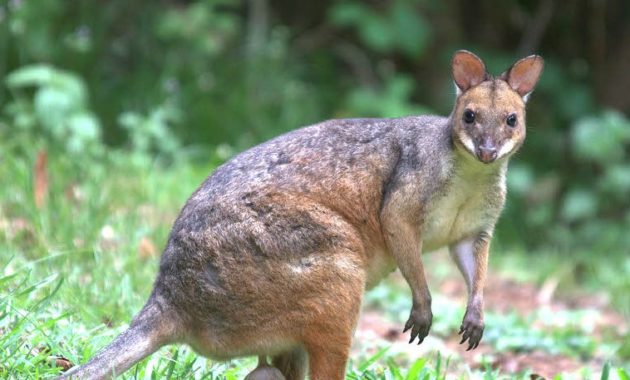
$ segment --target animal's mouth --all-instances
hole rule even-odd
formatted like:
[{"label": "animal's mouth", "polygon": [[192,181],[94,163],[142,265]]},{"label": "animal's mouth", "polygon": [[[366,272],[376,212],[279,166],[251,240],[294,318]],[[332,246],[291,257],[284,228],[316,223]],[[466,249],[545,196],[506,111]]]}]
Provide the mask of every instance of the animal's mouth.
[{"label": "animal's mouth", "polygon": [[477,146],[468,136],[460,135],[454,138],[455,144],[479,161],[485,164],[489,164],[497,160],[499,156],[499,151],[493,146],[487,145],[481,146]]}]

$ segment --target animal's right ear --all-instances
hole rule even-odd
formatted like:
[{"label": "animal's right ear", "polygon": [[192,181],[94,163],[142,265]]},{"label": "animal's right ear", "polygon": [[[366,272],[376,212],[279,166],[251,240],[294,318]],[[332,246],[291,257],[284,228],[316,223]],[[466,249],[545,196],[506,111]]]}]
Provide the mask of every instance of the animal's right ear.
[{"label": "animal's right ear", "polygon": [[499,77],[507,82],[513,90],[517,92],[523,99],[526,102],[537,83],[542,73],[544,65],[544,61],[541,56],[536,55],[532,55],[518,61]]},{"label": "animal's right ear", "polygon": [[455,53],[452,60],[452,73],[455,84],[456,85],[457,95],[482,82],[488,77],[485,66],[482,60],[474,54],[465,50],[460,50]]}]

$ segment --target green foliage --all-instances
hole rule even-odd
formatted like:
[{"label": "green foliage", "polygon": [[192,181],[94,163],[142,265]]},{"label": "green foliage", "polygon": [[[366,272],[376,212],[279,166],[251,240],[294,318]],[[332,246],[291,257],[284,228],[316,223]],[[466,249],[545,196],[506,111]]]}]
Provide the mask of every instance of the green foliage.
[{"label": "green foliage", "polygon": [[339,26],[350,27],[356,30],[362,42],[369,48],[380,53],[400,52],[411,57],[417,57],[423,54],[430,41],[432,31],[430,26],[425,20],[421,13],[417,11],[417,6],[414,2],[403,0],[396,0],[387,5],[382,9],[376,9],[362,2],[351,1],[335,4],[330,10],[330,22]]},{"label": "green foliage", "polygon": [[593,162],[603,166],[611,166],[627,159],[624,148],[630,141],[630,121],[621,114],[613,111],[608,111],[599,116],[589,116],[578,120],[573,127],[571,135],[574,151],[578,159],[585,162]]},{"label": "green foliage", "polygon": [[173,159],[181,147],[178,139],[172,132],[172,125],[180,120],[180,115],[179,110],[175,107],[167,105],[162,105],[153,110],[146,116],[133,112],[126,112],[120,115],[119,120],[120,125],[128,132],[130,144],[131,152],[138,157],[142,159],[147,159],[151,157],[155,154]]},{"label": "green foliage", "polygon": [[347,107],[350,113],[354,115],[362,115],[365,117],[396,117],[412,115],[424,114],[428,113],[428,109],[414,104],[410,99],[414,84],[410,77],[402,75],[398,75],[386,82],[386,87],[379,91],[372,88],[366,87],[357,88],[349,93],[347,103]]},{"label": "green foliage", "polygon": [[193,3],[186,7],[167,9],[158,16],[155,28],[156,36],[170,43],[186,44],[186,49],[177,49],[181,54],[188,50],[187,54],[193,57],[200,56],[210,59],[219,55],[224,51],[229,40],[235,38],[239,28],[239,20],[236,16],[217,11],[217,7],[221,5],[228,5],[230,1],[215,1],[211,2],[199,2]]},{"label": "green foliage", "polygon": [[[6,105],[6,111],[11,118],[14,126],[21,133],[33,134],[43,132],[44,136],[56,144],[63,146],[66,153],[73,155],[91,154],[100,152],[101,132],[101,126],[95,115],[90,111],[86,87],[83,81],[75,74],[54,68],[48,65],[32,65],[23,67],[6,76],[6,84],[15,96],[14,100]],[[31,102],[25,91],[34,87],[34,94]]]},{"label": "green foliage", "polygon": [[[417,359],[409,364],[408,369],[403,368],[391,358],[387,360],[382,360],[389,349],[384,347],[372,356],[367,358],[356,366],[350,365],[346,375],[346,379],[351,380],[415,380],[420,379],[425,380],[446,380],[450,359],[444,361],[439,351],[431,361],[426,358]],[[386,362],[386,365],[377,365],[378,361]]]},{"label": "green foliage", "polygon": [[[630,307],[627,254],[630,243],[630,202],[628,196],[630,189],[630,120],[617,111],[604,111],[596,115],[588,115],[575,120],[561,138],[568,140],[562,149],[564,156],[568,157],[567,170],[562,170],[563,166],[536,168],[537,162],[529,163],[520,158],[510,169],[508,180],[511,197],[503,224],[499,223],[499,229],[509,236],[509,229],[514,228],[520,239],[536,249],[552,247],[560,254],[570,255],[566,261],[576,282],[586,281],[591,285],[604,288],[610,291],[617,306],[628,312]],[[541,157],[550,156],[550,152],[542,152]],[[607,258],[601,262],[597,262],[603,255]],[[531,232],[523,234],[516,230]]]}]

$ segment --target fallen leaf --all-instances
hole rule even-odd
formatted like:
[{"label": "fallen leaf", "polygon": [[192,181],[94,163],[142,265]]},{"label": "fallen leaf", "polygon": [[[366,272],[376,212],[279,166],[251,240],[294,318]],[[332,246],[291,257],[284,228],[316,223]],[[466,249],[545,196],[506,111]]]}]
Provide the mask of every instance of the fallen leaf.
[{"label": "fallen leaf", "polygon": [[144,260],[151,258],[156,256],[157,252],[157,250],[153,242],[147,237],[143,237],[140,241],[138,247],[138,253],[140,258]]},{"label": "fallen leaf", "polygon": [[38,153],[34,169],[34,201],[37,208],[41,209],[45,204],[49,186],[47,166],[47,155],[46,151],[42,150],[38,152]]},{"label": "fallen leaf", "polygon": [[74,364],[66,358],[62,357],[54,357],[55,365],[57,367],[61,367],[63,371],[66,371],[75,366],[74,365]]}]

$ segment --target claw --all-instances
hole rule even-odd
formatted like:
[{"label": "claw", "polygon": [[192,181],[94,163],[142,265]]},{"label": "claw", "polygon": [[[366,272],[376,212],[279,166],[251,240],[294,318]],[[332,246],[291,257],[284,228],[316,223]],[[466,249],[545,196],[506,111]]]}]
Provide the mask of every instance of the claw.
[{"label": "claw", "polygon": [[410,329],[412,328],[413,324],[414,323],[410,320],[408,320],[405,325],[403,332],[404,333],[405,333]]},{"label": "claw", "polygon": [[417,329],[415,327],[411,330],[409,343],[411,344],[415,339],[417,337],[418,333]]},{"label": "claw", "polygon": [[420,338],[417,344],[419,345],[423,342],[424,338],[421,339]]},{"label": "claw", "polygon": [[469,346],[466,351],[471,351],[473,348],[473,344],[469,345]]},{"label": "claw", "polygon": [[462,334],[462,339],[460,343],[461,344],[465,343],[467,341],[470,343],[473,339],[473,334],[471,331],[467,330],[466,329],[463,335]]}]

